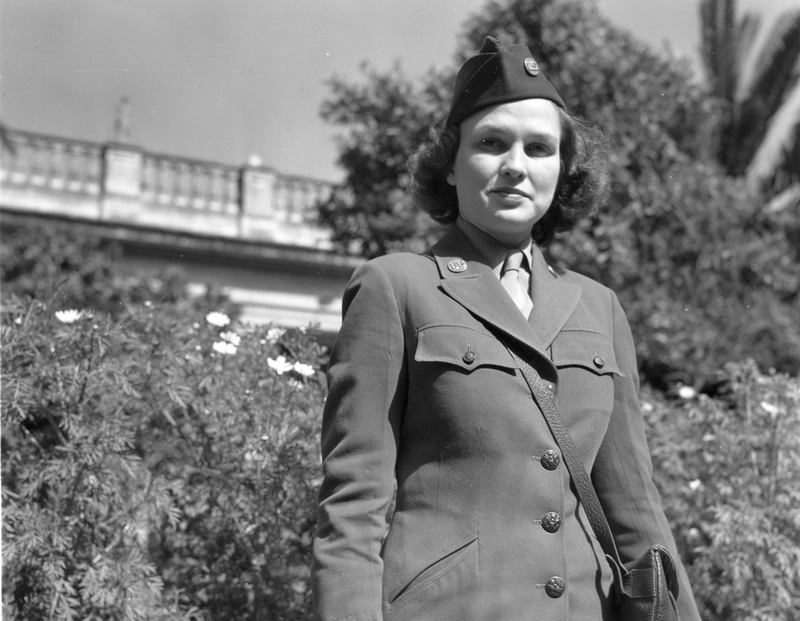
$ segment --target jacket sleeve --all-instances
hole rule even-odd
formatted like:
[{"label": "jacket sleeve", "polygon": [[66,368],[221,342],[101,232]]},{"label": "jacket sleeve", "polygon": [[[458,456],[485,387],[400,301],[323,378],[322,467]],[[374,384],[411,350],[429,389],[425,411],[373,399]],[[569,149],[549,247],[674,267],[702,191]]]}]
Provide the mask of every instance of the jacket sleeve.
[{"label": "jacket sleeve", "polygon": [[387,526],[386,517],[394,492],[394,475],[398,444],[398,433],[406,398],[406,371],[404,338],[398,305],[387,273],[379,262],[371,262],[358,267],[343,296],[343,324],[333,349],[328,370],[329,392],[324,409],[321,442],[323,480],[319,497],[318,528],[314,542],[314,561],[312,581],[316,619],[320,621],[379,621],[382,617],[381,605],[383,564],[380,553]]},{"label": "jacket sleeve", "polygon": [[700,619],[686,571],[678,555],[675,543],[661,504],[660,496],[652,480],[652,464],[646,439],[644,422],[640,411],[638,397],[639,382],[634,344],[629,325],[616,295],[612,293],[615,352],[618,364],[625,377],[615,377],[614,406],[609,426],[593,467],[592,478],[615,540],[622,562],[627,563],[641,556],[654,544],[664,545],[670,552],[677,566],[679,585],[678,607],[681,621],[699,621]]}]

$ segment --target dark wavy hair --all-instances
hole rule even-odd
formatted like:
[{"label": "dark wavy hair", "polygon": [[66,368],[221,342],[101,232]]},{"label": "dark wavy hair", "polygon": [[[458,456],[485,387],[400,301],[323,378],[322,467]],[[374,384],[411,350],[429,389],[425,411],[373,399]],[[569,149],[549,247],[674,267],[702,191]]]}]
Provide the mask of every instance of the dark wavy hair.
[{"label": "dark wavy hair", "polygon": [[[604,132],[582,119],[558,108],[562,131],[560,145],[561,166],[553,201],[545,216],[534,225],[531,238],[540,246],[547,246],[553,239],[555,234],[571,230],[580,219],[594,215],[601,204],[607,199],[609,191],[609,178],[607,162],[607,141]],[[408,165],[411,180],[410,189],[415,203],[436,221],[445,224],[453,223],[459,214],[456,188],[447,182],[447,177],[452,170],[460,141],[460,128],[455,126],[441,130],[432,127],[427,141],[411,156]]]}]

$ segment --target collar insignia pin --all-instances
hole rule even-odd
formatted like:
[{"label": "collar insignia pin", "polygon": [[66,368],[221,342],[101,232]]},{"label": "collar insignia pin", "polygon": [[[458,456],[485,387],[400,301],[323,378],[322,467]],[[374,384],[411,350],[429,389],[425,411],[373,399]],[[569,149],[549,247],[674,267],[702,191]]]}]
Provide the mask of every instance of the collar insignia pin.
[{"label": "collar insignia pin", "polygon": [[449,262],[447,266],[449,270],[454,273],[458,273],[466,271],[467,265],[465,261],[461,259],[456,259]]}]

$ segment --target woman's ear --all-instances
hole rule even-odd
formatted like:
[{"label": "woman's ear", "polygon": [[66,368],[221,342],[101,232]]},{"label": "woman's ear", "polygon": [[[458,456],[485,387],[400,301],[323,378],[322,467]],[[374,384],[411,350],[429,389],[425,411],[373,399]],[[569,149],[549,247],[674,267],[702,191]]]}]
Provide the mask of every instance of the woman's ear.
[{"label": "woman's ear", "polygon": [[456,185],[455,179],[455,175],[454,170],[451,170],[449,174],[447,175],[446,179],[448,183],[452,186]]}]

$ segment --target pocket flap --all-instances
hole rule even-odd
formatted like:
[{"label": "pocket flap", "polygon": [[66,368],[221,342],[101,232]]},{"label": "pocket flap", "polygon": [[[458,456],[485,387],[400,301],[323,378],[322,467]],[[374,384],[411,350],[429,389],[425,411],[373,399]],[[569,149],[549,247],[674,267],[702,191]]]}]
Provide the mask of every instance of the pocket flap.
[{"label": "pocket flap", "polygon": [[599,375],[612,373],[625,378],[618,366],[613,345],[608,337],[599,333],[572,330],[560,333],[552,345],[553,362],[557,367],[578,366],[585,368]]},{"label": "pocket flap", "polygon": [[491,366],[511,369],[518,368],[505,346],[491,334],[463,326],[441,324],[426,326],[420,329],[417,335],[417,346],[414,359],[418,362],[437,362],[451,364],[468,371],[485,366]]}]

